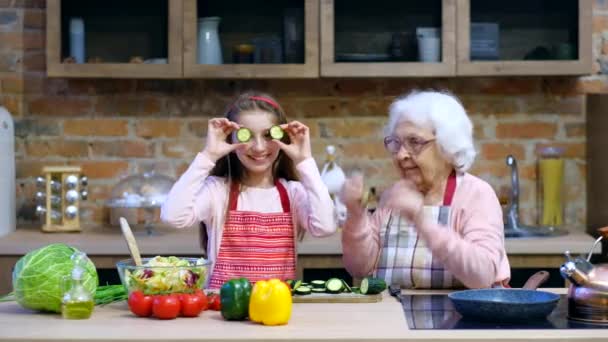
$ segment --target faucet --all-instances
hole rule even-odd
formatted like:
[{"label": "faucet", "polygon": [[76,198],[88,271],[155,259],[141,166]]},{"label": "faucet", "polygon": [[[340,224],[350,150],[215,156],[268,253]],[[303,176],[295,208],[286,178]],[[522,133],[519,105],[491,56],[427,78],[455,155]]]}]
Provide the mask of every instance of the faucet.
[{"label": "faucet", "polygon": [[517,230],[519,227],[519,181],[517,165],[517,161],[513,155],[508,155],[506,158],[506,163],[511,169],[511,190],[510,203],[507,211],[507,215],[505,224],[505,228],[508,229]]}]

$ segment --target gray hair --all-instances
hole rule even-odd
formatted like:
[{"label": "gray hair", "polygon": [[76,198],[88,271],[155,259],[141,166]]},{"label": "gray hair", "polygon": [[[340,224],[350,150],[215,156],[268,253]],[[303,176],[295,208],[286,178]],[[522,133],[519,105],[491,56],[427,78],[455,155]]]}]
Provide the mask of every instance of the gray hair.
[{"label": "gray hair", "polygon": [[398,124],[404,121],[410,122],[418,126],[428,128],[434,131],[437,143],[442,154],[454,167],[458,172],[466,172],[472,165],[476,155],[473,139],[473,125],[460,101],[453,95],[447,92],[429,91],[414,91],[394,100],[389,108],[389,119],[385,131],[385,135],[391,135]]}]

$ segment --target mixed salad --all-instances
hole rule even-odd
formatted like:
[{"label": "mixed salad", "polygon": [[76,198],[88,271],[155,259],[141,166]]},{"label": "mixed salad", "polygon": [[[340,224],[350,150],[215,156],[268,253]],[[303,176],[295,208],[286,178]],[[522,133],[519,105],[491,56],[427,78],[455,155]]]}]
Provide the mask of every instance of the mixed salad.
[{"label": "mixed salad", "polygon": [[132,271],[127,269],[124,276],[129,292],[138,290],[146,294],[177,293],[189,293],[201,288],[205,281],[207,274],[207,261],[203,258],[198,259],[194,262],[173,256],[167,257],[156,256],[145,263],[142,267]]}]

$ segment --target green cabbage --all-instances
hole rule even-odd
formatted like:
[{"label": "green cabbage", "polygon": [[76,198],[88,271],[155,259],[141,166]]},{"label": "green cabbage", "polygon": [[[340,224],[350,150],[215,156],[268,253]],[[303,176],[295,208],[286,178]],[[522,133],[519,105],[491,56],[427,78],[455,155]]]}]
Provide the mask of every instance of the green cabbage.
[{"label": "green cabbage", "polygon": [[[17,302],[25,308],[42,311],[61,312],[61,301],[64,291],[62,281],[63,277],[70,277],[74,265],[70,258],[77,249],[64,244],[52,244],[30,252],[21,258],[15,265],[12,276],[13,289]],[[86,289],[94,293],[98,285],[98,276],[94,264],[89,260],[82,278],[83,284]]]}]

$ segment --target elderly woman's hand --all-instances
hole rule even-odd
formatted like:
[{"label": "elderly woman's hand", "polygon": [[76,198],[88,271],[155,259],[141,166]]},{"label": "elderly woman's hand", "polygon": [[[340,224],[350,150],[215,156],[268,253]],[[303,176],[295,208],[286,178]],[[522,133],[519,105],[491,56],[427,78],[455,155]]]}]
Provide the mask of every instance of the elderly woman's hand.
[{"label": "elderly woman's hand", "polygon": [[422,212],[424,205],[424,200],[423,195],[419,192],[411,181],[405,180],[400,180],[387,190],[385,194],[383,195],[379,205],[399,212],[404,217],[412,222],[414,222]]},{"label": "elderly woman's hand", "polygon": [[361,201],[363,194],[364,190],[364,186],[363,175],[357,174],[346,179],[341,190],[339,194],[340,201],[347,207],[349,213],[359,213],[364,210]]}]

